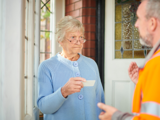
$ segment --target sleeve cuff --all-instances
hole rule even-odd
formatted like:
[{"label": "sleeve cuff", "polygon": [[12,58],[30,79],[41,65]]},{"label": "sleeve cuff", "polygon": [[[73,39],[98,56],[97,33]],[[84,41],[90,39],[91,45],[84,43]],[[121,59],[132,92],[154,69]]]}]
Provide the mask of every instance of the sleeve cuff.
[{"label": "sleeve cuff", "polygon": [[61,87],[56,91],[60,99],[65,101],[65,99],[66,101],[68,97],[64,98],[61,92]]},{"label": "sleeve cuff", "polygon": [[117,111],[112,115],[112,119],[110,120],[119,120],[118,117],[121,116],[122,112],[121,111]]},{"label": "sleeve cuff", "polygon": [[134,116],[128,113],[124,113],[120,111],[116,111],[112,116],[112,119],[110,120],[132,120],[132,119]]}]

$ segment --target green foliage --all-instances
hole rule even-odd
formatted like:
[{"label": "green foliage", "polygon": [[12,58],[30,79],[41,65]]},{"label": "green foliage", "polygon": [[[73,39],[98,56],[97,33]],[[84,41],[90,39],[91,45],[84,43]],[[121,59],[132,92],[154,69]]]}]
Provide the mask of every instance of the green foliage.
[{"label": "green foliage", "polygon": [[45,38],[48,39],[50,38],[50,32],[45,32]]},{"label": "green foliage", "polygon": [[[41,9],[41,22],[44,21],[44,24],[43,25],[45,25],[45,29],[50,24],[50,2],[46,4],[46,6],[45,6]],[[50,39],[50,32],[45,32],[45,34],[44,35],[41,35],[41,39]],[[45,5],[41,2],[41,6]],[[46,8],[46,7],[48,7]],[[47,8],[49,8],[47,9]],[[49,9],[49,10],[48,10]],[[47,30],[46,30],[47,31]]]},{"label": "green foliage", "polygon": [[43,18],[47,19],[48,18],[50,17],[50,12],[48,11],[47,10],[43,16]]},{"label": "green foliage", "polygon": [[[46,19],[50,17],[50,11],[49,10],[50,10],[50,4],[49,3],[46,4],[46,6],[43,7],[41,11],[41,16],[43,19]],[[47,8],[46,7],[47,6]],[[47,8],[49,8],[47,9]],[[48,10],[49,9],[49,10]]]}]

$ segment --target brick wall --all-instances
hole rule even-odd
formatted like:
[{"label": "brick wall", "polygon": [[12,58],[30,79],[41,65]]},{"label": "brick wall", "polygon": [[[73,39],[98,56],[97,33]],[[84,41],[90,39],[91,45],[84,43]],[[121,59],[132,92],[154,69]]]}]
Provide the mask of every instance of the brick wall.
[{"label": "brick wall", "polygon": [[65,11],[65,15],[70,15],[74,17],[75,18],[76,18],[83,23],[85,30],[85,37],[87,41],[86,42],[85,44],[84,42],[84,48],[83,46],[82,54],[95,60],[95,34],[96,16],[95,18],[96,14],[96,0],[66,0],[65,3],[66,8]]}]

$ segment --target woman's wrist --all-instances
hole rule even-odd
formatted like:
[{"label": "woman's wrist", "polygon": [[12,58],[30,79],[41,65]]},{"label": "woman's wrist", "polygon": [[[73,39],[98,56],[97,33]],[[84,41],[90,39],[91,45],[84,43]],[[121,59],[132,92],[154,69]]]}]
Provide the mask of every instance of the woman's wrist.
[{"label": "woman's wrist", "polygon": [[61,90],[62,96],[65,98],[69,97],[68,96],[65,91],[64,87],[62,87]]}]

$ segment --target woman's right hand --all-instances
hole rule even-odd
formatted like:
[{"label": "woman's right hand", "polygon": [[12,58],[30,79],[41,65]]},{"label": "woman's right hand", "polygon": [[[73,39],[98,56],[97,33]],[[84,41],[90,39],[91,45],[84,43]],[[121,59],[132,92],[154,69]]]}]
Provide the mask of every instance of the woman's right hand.
[{"label": "woman's right hand", "polygon": [[82,87],[83,89],[83,83],[81,83],[86,81],[87,80],[81,77],[73,77],[75,78],[70,78],[68,82],[61,88],[61,92],[64,98],[65,98],[69,95],[74,93],[82,91],[81,90]]}]

